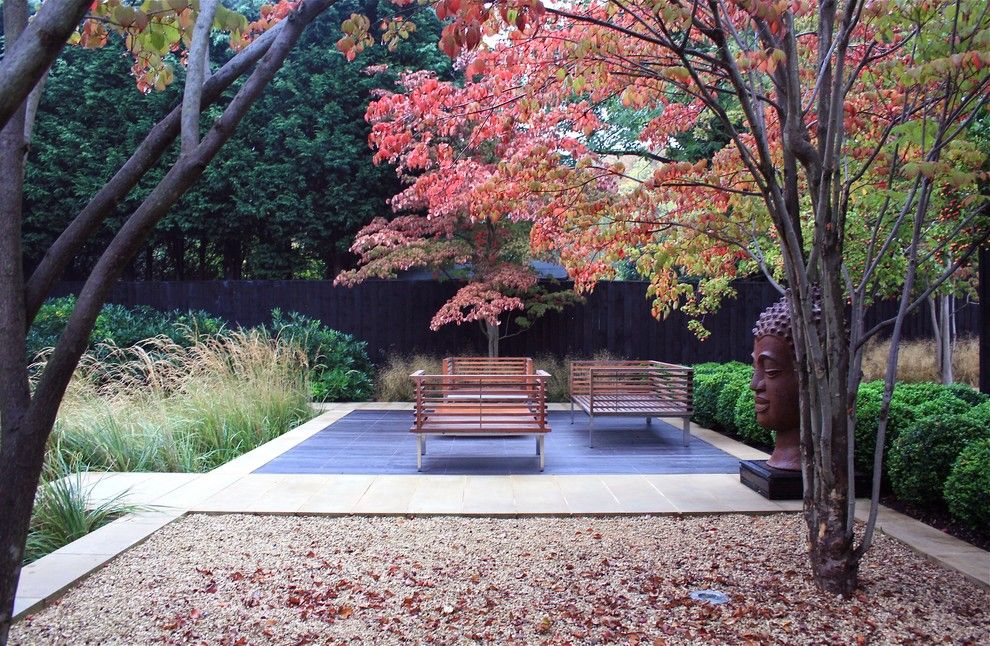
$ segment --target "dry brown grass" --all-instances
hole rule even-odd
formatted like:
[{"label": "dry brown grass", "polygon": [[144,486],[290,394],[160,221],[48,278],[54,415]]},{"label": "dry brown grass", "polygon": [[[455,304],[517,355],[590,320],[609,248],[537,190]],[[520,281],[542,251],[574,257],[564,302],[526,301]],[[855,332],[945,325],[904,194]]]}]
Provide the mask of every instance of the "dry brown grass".
[{"label": "dry brown grass", "polygon": [[[933,340],[902,341],[899,353],[897,376],[897,381],[910,382],[939,381],[935,360],[936,348]],[[979,379],[979,358],[978,337],[962,337],[955,342],[953,354],[953,369],[955,381],[977,387]],[[886,370],[889,347],[889,340],[879,341],[871,341],[865,349],[863,363],[864,381],[882,379]]]},{"label": "dry brown grass", "polygon": [[[412,380],[408,376],[417,370],[423,369],[428,373],[438,374],[441,370],[442,357],[424,354],[418,354],[409,356],[397,355],[390,356],[386,364],[377,371],[375,382],[375,401],[411,401],[415,398]],[[550,354],[535,356],[534,361],[536,369],[544,370],[550,374],[548,385],[548,399],[552,402],[569,402],[569,364],[572,359],[579,359],[584,357],[569,356],[561,358]],[[615,360],[617,356],[607,351],[599,351],[592,356],[593,360]]]},{"label": "dry brown grass", "polygon": [[375,379],[375,401],[395,401],[400,402],[411,401],[415,399],[413,383],[409,375],[418,370],[423,370],[430,374],[439,374],[441,370],[442,359],[437,356],[422,354],[410,355],[412,356],[394,355],[390,356],[385,365],[378,370]]}]

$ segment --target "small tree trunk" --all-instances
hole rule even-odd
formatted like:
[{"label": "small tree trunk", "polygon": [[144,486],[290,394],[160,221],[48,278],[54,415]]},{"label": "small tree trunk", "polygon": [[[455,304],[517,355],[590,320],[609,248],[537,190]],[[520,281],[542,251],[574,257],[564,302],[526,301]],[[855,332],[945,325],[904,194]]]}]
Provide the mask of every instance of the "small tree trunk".
[{"label": "small tree trunk", "polygon": [[499,356],[499,326],[486,322],[486,326],[485,330],[488,343],[488,356],[491,358],[495,358]]},{"label": "small tree trunk", "polygon": [[944,295],[939,297],[940,311],[940,328],[939,341],[940,345],[938,353],[939,361],[939,376],[942,384],[952,384],[954,380],[952,365],[952,343],[953,339],[952,328],[952,320],[954,311],[952,295]]},{"label": "small tree trunk", "polygon": [[0,450],[0,507],[3,511],[3,520],[0,524],[0,544],[5,548],[0,557],[3,561],[0,571],[0,644],[6,644],[12,620],[12,611],[24,555],[25,538],[28,532],[36,492],[39,482],[45,444],[48,433],[31,427],[26,419],[20,418],[23,423],[16,429],[5,423],[3,430],[3,444]]}]

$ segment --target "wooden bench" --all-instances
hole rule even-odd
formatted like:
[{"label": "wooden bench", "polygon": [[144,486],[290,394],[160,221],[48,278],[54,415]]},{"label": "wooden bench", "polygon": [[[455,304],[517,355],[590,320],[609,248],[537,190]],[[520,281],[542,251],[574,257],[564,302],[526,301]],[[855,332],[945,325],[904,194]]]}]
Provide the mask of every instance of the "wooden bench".
[{"label": "wooden bench", "polygon": [[650,425],[653,417],[683,417],[683,442],[687,447],[690,436],[690,418],[693,412],[692,395],[692,371],[690,367],[653,361],[572,361],[570,365],[571,419],[573,424],[575,405],[589,415],[589,446],[593,446],[594,417],[599,416],[621,416],[644,417]]},{"label": "wooden bench", "polygon": [[[417,434],[417,469],[422,470],[422,457],[426,451],[426,438],[431,435],[466,436],[533,435],[536,439],[536,452],[539,457],[540,471],[544,469],[544,437],[550,430],[547,417],[546,394],[549,374],[538,370],[532,373],[512,372],[503,364],[504,374],[453,373],[446,370],[466,369],[471,371],[477,367],[476,363],[457,360],[444,361],[445,374],[430,375],[421,370],[410,375],[415,384],[415,417],[411,432]],[[532,366],[530,362],[515,364],[525,369]]]}]

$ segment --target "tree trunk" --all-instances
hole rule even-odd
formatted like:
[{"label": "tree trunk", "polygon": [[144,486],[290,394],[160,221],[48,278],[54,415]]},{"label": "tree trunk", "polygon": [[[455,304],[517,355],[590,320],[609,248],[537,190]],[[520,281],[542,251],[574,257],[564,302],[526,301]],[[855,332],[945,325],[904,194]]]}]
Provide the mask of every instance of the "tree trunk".
[{"label": "tree trunk", "polygon": [[487,338],[488,356],[491,358],[495,358],[499,356],[499,325],[493,325],[486,321],[485,333]]},{"label": "tree trunk", "polygon": [[34,465],[42,465],[48,432],[32,427],[21,411],[20,421],[26,422],[18,428],[4,420],[3,429],[3,443],[0,449],[0,507],[3,511],[3,520],[0,524],[0,544],[3,548],[0,564],[0,644],[6,644],[12,620],[12,611],[24,555],[25,538],[28,532],[36,492],[39,484],[41,470]]},{"label": "tree trunk", "polygon": [[940,346],[937,354],[939,358],[939,376],[941,383],[948,385],[954,382],[952,363],[953,354],[952,350],[953,342],[952,323],[954,312],[954,305],[952,296],[947,294],[939,297],[940,311],[940,332],[939,336]]}]

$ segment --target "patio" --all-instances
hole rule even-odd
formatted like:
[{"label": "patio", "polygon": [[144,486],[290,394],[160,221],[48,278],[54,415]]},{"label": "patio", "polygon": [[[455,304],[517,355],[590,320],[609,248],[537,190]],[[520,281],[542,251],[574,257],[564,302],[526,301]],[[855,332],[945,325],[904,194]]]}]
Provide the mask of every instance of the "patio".
[{"label": "patio", "polygon": [[[556,411],[548,414],[552,431],[546,436],[546,474],[714,474],[737,473],[739,459],[699,438],[692,437],[688,446],[683,446],[679,420],[676,427],[659,419],[648,426],[642,418],[600,418],[595,421],[595,448],[588,447],[588,416],[578,411],[572,425],[569,412]],[[355,410],[253,471],[267,474],[416,474],[416,439],[409,431],[411,416],[409,411],[381,410]],[[441,437],[429,439],[422,472],[437,475],[510,475],[539,473],[533,438],[525,436],[496,437]]]}]

